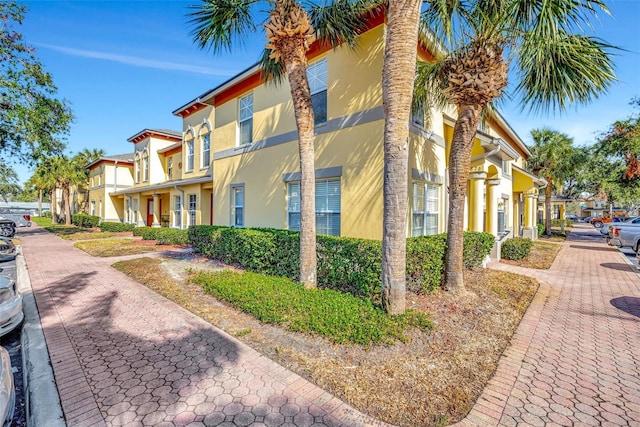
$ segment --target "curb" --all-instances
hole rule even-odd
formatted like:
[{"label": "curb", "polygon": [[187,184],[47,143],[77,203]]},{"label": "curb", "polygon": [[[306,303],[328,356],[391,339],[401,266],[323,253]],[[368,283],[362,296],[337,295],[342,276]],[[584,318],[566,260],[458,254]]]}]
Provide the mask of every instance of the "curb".
[{"label": "curb", "polygon": [[25,260],[20,246],[16,259],[17,281],[19,290],[23,297],[24,322],[21,334],[21,339],[23,362],[23,375],[26,416],[26,426],[61,427],[66,426],[58,392],[52,369],[48,350],[40,322],[40,318],[37,309]]}]

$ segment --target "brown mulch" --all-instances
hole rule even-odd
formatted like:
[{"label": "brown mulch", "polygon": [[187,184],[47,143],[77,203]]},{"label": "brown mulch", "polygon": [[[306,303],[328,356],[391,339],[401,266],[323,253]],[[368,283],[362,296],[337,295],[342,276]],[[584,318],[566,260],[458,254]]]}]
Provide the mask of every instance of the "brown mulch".
[{"label": "brown mulch", "polygon": [[235,308],[220,302],[186,279],[189,274],[202,269],[215,270],[229,267],[217,262],[190,254],[177,253],[172,257],[142,258],[116,263],[114,267],[238,338],[263,354],[304,377],[369,415],[393,424],[404,426],[445,425],[461,420],[471,408],[495,370],[498,361],[539,285],[534,279],[509,273],[482,269],[467,271],[465,275],[466,293],[461,295],[439,291],[431,295],[408,295],[408,308],[430,312],[436,327],[429,333],[411,331],[407,343],[365,348],[355,345],[336,345],[323,338],[286,331],[278,327],[264,324]]}]

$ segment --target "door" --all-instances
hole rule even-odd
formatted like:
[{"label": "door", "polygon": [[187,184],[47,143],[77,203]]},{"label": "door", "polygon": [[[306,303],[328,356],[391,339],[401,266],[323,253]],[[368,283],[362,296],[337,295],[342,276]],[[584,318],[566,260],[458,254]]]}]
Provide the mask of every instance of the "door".
[{"label": "door", "polygon": [[153,198],[149,198],[151,199],[147,199],[147,226],[152,226],[153,222],[154,203]]}]

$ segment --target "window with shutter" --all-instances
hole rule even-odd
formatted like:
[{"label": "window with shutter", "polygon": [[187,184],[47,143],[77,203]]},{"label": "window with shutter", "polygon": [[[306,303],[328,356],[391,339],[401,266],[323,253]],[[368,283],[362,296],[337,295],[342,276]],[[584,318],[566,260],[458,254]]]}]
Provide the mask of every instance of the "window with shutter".
[{"label": "window with shutter", "polygon": [[[316,180],[316,193],[315,197],[316,205],[316,233],[340,236],[341,195],[340,178],[332,178],[334,179],[320,180]],[[287,220],[288,229],[298,231],[300,230],[300,182],[291,182],[287,184]]]}]

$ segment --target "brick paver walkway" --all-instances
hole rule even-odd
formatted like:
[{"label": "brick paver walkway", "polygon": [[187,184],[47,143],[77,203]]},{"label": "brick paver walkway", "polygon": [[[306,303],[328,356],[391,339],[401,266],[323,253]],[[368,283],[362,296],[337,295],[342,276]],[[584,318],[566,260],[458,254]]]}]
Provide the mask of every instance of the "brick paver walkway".
[{"label": "brick paver walkway", "polygon": [[288,425],[305,426],[340,425],[384,425],[363,415],[333,396],[270,360],[218,329],[111,268],[108,264],[73,247],[73,243],[61,239],[37,227],[19,232],[46,339],[66,421],[71,426],[159,426],[178,425],[265,426]]},{"label": "brick paver walkway", "polygon": [[543,425],[640,426],[640,280],[634,268],[628,264],[616,249],[608,247],[598,232],[587,224],[577,224],[549,271],[516,268],[500,263],[492,263],[490,267],[534,276],[541,281],[541,287],[528,310],[509,347],[501,359],[496,373],[469,415],[461,424],[472,425]]}]

